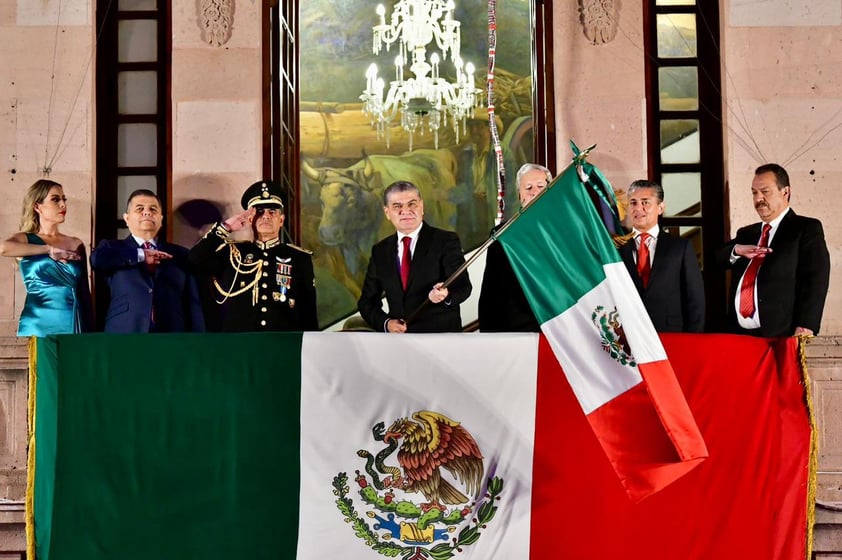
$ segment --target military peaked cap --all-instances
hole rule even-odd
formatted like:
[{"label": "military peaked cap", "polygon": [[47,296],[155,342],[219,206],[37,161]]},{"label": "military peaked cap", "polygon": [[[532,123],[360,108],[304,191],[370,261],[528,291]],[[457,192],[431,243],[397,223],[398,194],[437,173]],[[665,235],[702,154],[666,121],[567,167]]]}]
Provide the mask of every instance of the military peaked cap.
[{"label": "military peaked cap", "polygon": [[273,206],[283,208],[282,193],[280,186],[276,183],[272,181],[260,181],[251,185],[244,193],[242,197],[241,202],[243,209],[248,209],[257,206]]}]

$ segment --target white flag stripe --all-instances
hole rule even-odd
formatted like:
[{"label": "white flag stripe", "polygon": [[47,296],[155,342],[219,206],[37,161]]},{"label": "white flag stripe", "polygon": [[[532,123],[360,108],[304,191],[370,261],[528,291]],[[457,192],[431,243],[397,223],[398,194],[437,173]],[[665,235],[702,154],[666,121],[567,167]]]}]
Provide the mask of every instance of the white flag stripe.
[{"label": "white flag stripe", "polygon": [[[425,409],[440,412],[461,423],[474,437],[484,457],[485,477],[498,476],[505,480],[498,511],[477,543],[464,548],[461,558],[528,558],[529,545],[532,466],[537,370],[537,334],[392,335],[373,333],[304,334],[302,349],[301,428],[301,494],[298,560],[314,560],[329,557],[382,558],[365,545],[337,508],[331,482],[340,471],[348,473],[351,498],[359,515],[373,528],[374,521],[365,516],[372,509],[359,498],[359,487],[354,481],[354,470],[363,471],[365,462],[356,453],[365,448],[375,453],[385,445],[373,439],[371,431],[376,422],[384,422],[387,428],[395,420]],[[409,494],[405,497],[419,503],[427,501],[422,494]],[[396,453],[388,457],[388,465],[397,465]]]},{"label": "white flag stripe", "polygon": [[624,263],[620,262],[603,266],[613,298],[619,312],[623,327],[636,362],[640,364],[666,360],[667,356],[662,344]]},{"label": "white flag stripe", "polygon": [[594,324],[592,316],[597,307],[602,306],[606,313],[613,310],[614,297],[606,279],[587,293],[572,307],[542,325],[542,329],[551,345],[584,412],[588,414],[641,382],[642,378],[637,368],[624,366],[613,359],[602,347],[599,328]]}]

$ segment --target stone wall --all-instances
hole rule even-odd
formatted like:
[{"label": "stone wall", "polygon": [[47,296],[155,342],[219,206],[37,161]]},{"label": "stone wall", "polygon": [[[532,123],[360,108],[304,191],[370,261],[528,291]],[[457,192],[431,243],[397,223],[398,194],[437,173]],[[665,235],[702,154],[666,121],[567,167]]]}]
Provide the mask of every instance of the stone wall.
[{"label": "stone wall", "polygon": [[206,200],[224,216],[241,211],[240,198],[246,187],[262,178],[262,99],[261,22],[263,1],[236,1],[230,40],[221,46],[214,47],[203,41],[195,2],[172,2],[172,92],[173,154],[172,177],[173,237],[174,242],[190,246],[198,239],[202,225],[196,224],[193,216],[186,216],[182,205],[187,201]]},{"label": "stone wall", "polygon": [[[0,1],[0,66],[3,70],[0,82],[0,196],[5,202],[0,208],[0,237],[5,238],[18,230],[23,191],[49,168],[49,177],[63,184],[69,200],[67,219],[62,231],[90,242],[92,227],[91,217],[94,155],[93,125],[94,119],[93,92],[93,16],[91,0],[36,1]],[[17,320],[25,294],[14,259],[0,259],[0,336],[13,335],[17,329]]]},{"label": "stone wall", "polygon": [[28,356],[27,340],[10,337],[0,337],[0,560],[15,558],[21,558],[20,552],[25,551],[24,511],[23,506],[26,484],[27,419]]},{"label": "stone wall", "polygon": [[615,187],[627,185],[636,179],[647,176],[646,112],[646,88],[644,71],[643,40],[643,16],[641,0],[632,0],[618,3],[618,31],[612,40],[603,44],[593,45],[586,36],[579,18],[579,2],[553,0],[553,41],[557,160],[561,166],[572,158],[567,139],[573,139],[581,149],[597,142],[597,148],[588,159],[601,169]]}]

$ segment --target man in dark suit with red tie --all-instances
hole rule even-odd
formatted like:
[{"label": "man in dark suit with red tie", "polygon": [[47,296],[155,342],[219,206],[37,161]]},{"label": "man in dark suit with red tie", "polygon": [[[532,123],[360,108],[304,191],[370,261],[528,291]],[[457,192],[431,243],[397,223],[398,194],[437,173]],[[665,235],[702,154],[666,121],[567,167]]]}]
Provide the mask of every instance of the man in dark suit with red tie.
[{"label": "man in dark suit with red tie", "polygon": [[91,255],[92,268],[107,282],[110,292],[110,303],[105,318],[104,332],[121,333],[176,332],[204,332],[205,324],[196,282],[187,262],[188,251],[185,247],[157,240],[157,236],[163,221],[160,201],[154,192],[141,188],[130,194],[124,219],[131,233],[124,239],[102,240]]},{"label": "man in dark suit with red tie", "polygon": [[[385,215],[395,227],[397,232],[374,245],[358,304],[361,316],[375,331],[395,333],[416,332],[457,332],[463,330],[459,306],[470,296],[472,287],[466,271],[447,288],[442,283],[465,262],[460,241],[456,233],[432,227],[423,221],[424,207],[420,192],[414,184],[406,181],[398,181],[386,188],[383,199]],[[389,310],[388,314],[383,308],[382,299],[385,294]]]},{"label": "man in dark suit with red tie", "polygon": [[829,285],[830,262],[821,222],[817,219],[797,215],[789,206],[791,190],[788,174],[779,164],[766,164],[757,168],[751,187],[754,206],[762,221],[739,229],[736,236],[720,253],[720,259],[732,268],[729,319],[735,332],[767,337],[818,334]]},{"label": "man in dark suit with red tie", "polygon": [[703,281],[695,252],[690,242],[685,238],[669,235],[658,226],[658,217],[664,213],[664,192],[662,186],[655,182],[639,180],[632,183],[628,189],[629,213],[633,226],[634,238],[620,248],[620,253],[657,332],[702,332],[704,328],[705,304]]}]

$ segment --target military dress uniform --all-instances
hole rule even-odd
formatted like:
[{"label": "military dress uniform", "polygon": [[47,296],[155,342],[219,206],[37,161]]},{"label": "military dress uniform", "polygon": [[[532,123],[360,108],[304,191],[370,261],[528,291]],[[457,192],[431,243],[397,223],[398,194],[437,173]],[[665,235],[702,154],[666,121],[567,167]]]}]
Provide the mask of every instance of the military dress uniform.
[{"label": "military dress uniform", "polygon": [[305,250],[283,243],[277,238],[266,242],[256,241],[234,242],[230,240],[228,230],[219,222],[190,250],[190,262],[213,276],[218,305],[222,305],[222,327],[225,332],[280,331],[306,331],[318,329],[314,272],[311,255]]},{"label": "military dress uniform", "polygon": [[[228,332],[301,331],[318,330],[314,269],[310,252],[292,245],[281,243],[279,237],[264,242],[259,240],[236,242],[229,239],[230,231],[221,223],[216,223],[190,251],[189,261],[198,269],[214,276],[216,303],[221,305],[221,318],[222,330]],[[283,211],[282,193],[278,185],[271,181],[259,181],[250,186],[243,195],[241,202],[243,209],[258,208],[275,208]]]}]

